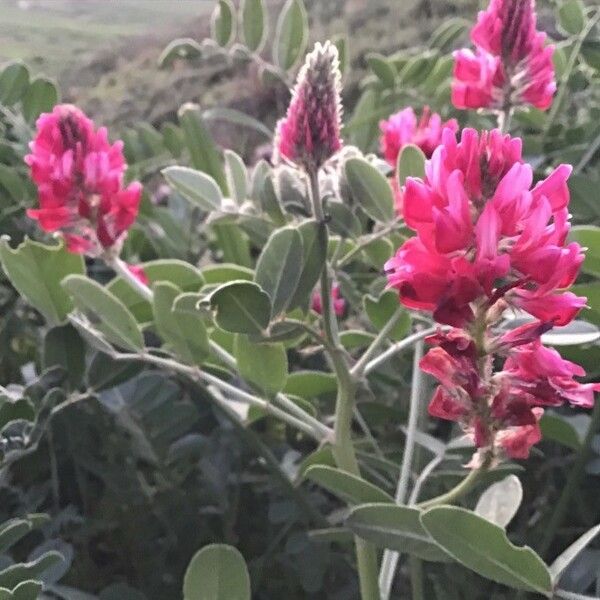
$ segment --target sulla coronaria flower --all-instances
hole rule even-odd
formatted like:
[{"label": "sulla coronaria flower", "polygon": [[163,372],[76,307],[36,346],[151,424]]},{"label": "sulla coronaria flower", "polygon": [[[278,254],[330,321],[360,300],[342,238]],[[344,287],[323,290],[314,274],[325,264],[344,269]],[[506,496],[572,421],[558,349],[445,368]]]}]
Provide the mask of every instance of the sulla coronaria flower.
[{"label": "sulla coronaria flower", "polygon": [[[458,141],[452,131],[444,131],[441,144],[425,164],[425,178],[408,178],[402,191],[405,222],[417,235],[405,242],[385,266],[390,286],[398,289],[400,301],[409,308],[430,312],[436,322],[453,328],[426,339],[433,347],[423,359],[420,367],[440,381],[429,408],[431,415],[459,422],[487,457],[504,453],[515,458],[526,458],[530,447],[541,438],[538,423],[544,407],[568,404],[588,408],[593,405],[593,392],[600,389],[599,384],[583,384],[573,378],[586,375],[582,368],[561,358],[557,351],[543,347],[539,337],[555,325],[569,324],[587,300],[565,290],[575,281],[584,256],[580,245],[566,241],[569,228],[567,180],[572,169],[562,164],[543,180],[534,185],[532,167],[522,160],[521,140],[494,130],[480,133],[466,128]],[[506,333],[498,330],[498,324],[507,308],[524,310],[537,320]],[[503,368],[493,370],[503,359]]]},{"label": "sulla coronaria flower", "polygon": [[551,105],[556,86],[552,57],[555,46],[546,45],[546,35],[536,30],[535,0],[492,0],[487,9],[479,13],[477,22],[471,31],[471,38],[476,50],[462,49],[454,52],[454,79],[452,85],[452,102],[457,108],[507,110],[514,106],[529,105],[545,110]]},{"label": "sulla coronaria flower", "polygon": [[41,115],[38,120],[36,137],[30,144],[31,153],[25,157],[25,162],[29,165],[32,178],[38,189],[39,208],[28,210],[28,216],[38,221],[40,227],[47,232],[61,232],[70,251],[95,256],[100,255],[108,249],[119,248],[128,230],[135,220],[138,212],[142,189],[138,181],[124,186],[124,173],[126,168],[121,141],[110,144],[105,127],[96,129],[93,123],[81,110],[71,105],[57,105],[52,112]]},{"label": "sulla coronaria flower", "polygon": [[277,123],[274,146],[275,161],[287,160],[309,171],[317,170],[342,147],[340,132],[342,111],[340,96],[341,80],[337,47],[328,41],[323,44],[317,43],[312,51],[308,55],[298,75],[286,116]]},{"label": "sulla coronaria flower", "polygon": [[458,130],[458,122],[454,118],[444,122],[439,114],[430,112],[429,106],[425,106],[418,120],[412,107],[408,107],[392,115],[386,120],[380,122],[381,137],[380,142],[381,151],[384,157],[391,166],[396,167],[398,156],[403,147],[409,144],[414,144],[422,150],[428,159],[441,141],[441,136],[443,128],[450,128],[453,132]]},{"label": "sulla coronaria flower", "polygon": [[[338,284],[333,284],[331,291],[331,298],[333,310],[336,316],[343,317],[346,310],[346,300],[342,297],[340,288]],[[319,314],[323,314],[323,306],[321,293],[317,290],[315,290],[312,295],[311,302],[311,309]]]}]

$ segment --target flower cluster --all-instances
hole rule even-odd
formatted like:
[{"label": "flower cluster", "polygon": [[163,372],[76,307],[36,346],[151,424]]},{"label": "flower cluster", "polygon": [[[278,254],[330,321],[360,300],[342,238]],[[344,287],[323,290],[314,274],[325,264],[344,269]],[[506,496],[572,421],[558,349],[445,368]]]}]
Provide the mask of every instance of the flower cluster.
[{"label": "flower cluster", "polygon": [[422,150],[426,157],[430,157],[435,149],[441,143],[441,136],[443,128],[450,128],[453,132],[458,129],[458,122],[454,119],[443,122],[439,114],[430,112],[429,106],[425,106],[418,120],[412,107],[408,107],[390,116],[388,120],[384,120],[380,122],[381,137],[380,142],[381,151],[384,157],[392,167],[396,166],[398,156],[403,147],[409,144],[414,144]]},{"label": "flower cluster", "polygon": [[491,0],[489,7],[479,13],[477,22],[470,33],[476,50],[464,49],[455,52],[454,79],[452,86],[452,102],[458,108],[484,108],[502,110],[525,104],[530,104],[540,109],[546,109],[550,106],[556,87],[552,58],[554,47],[546,44],[546,34],[537,31],[534,0]]},{"label": "flower cluster", "polygon": [[306,60],[298,75],[286,116],[277,123],[274,146],[275,162],[282,159],[288,160],[309,171],[317,170],[321,166],[343,146],[340,138],[341,116],[342,111],[340,98],[341,78],[337,48],[328,41],[323,44],[317,43],[312,52],[307,55]]},{"label": "flower cluster", "polygon": [[[477,446],[495,453],[501,448],[512,457],[524,457],[540,436],[538,421],[544,406],[556,406],[565,402],[590,408],[597,385],[580,383],[573,378],[585,374],[580,367],[562,359],[558,353],[541,345],[540,336],[553,326],[569,324],[587,300],[564,290],[574,282],[584,257],[580,245],[566,242],[569,227],[567,179],[572,168],[561,164],[547,177],[533,186],[532,167],[522,160],[521,141],[495,130],[481,133],[466,128],[458,141],[451,130],[444,131],[441,144],[426,163],[424,180],[409,177],[403,190],[405,223],[416,232],[385,265],[390,285],[398,290],[401,302],[408,307],[431,312],[438,323],[454,327],[428,339],[433,347],[421,362],[423,370],[435,376],[441,383],[429,407],[432,415],[460,422],[471,433]],[[537,319],[503,335],[495,326],[509,307],[522,309]],[[502,370],[494,372],[494,356],[505,358]]]},{"label": "flower cluster", "polygon": [[118,248],[137,216],[142,189],[140,184],[136,182],[124,187],[125,162],[120,141],[109,144],[106,128],[95,129],[93,122],[79,109],[71,105],[57,105],[52,112],[41,115],[37,122],[37,135],[30,145],[31,151],[24,159],[31,169],[31,176],[38,188],[39,208],[29,210],[28,215],[37,221],[42,229],[48,232],[61,231],[70,251],[95,256],[113,247]]}]

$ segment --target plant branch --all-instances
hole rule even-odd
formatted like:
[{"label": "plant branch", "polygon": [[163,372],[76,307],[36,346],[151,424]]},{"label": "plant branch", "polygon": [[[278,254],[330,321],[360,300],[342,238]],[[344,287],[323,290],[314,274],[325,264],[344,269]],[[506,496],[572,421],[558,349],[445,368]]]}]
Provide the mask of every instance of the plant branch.
[{"label": "plant branch", "polygon": [[129,269],[126,263],[119,257],[110,252],[106,252],[103,256],[104,261],[120,276],[134,289],[144,297],[148,302],[152,303],[153,299],[153,294],[152,290],[138,279]]},{"label": "plant branch", "polygon": [[377,357],[365,365],[364,370],[364,374],[367,375],[376,369],[393,356],[410,347],[417,343],[419,341],[435,333],[441,328],[439,327],[433,327],[414,333],[401,341],[393,345]]},{"label": "plant branch", "polygon": [[393,328],[394,328],[398,321],[405,312],[403,308],[399,306],[395,312],[390,318],[361,357],[351,369],[351,373],[354,377],[359,378],[364,374],[366,366],[382,344],[384,344]]},{"label": "plant branch", "polygon": [[[414,351],[408,424],[402,462],[395,497],[396,503],[401,505],[405,503],[412,465],[419,412],[419,408],[423,379],[423,375],[420,369],[419,364],[423,355],[424,345],[422,337],[416,343]],[[379,580],[380,592],[382,600],[388,600],[400,554],[393,551],[385,550],[383,557]]]}]

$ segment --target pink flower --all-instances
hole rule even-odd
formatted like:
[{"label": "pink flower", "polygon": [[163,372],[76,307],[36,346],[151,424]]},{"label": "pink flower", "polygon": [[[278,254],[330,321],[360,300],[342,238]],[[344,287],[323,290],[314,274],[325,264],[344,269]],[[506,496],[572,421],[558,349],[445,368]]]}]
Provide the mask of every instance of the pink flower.
[{"label": "pink flower", "polygon": [[440,144],[442,130],[447,127],[456,133],[458,126],[457,120],[453,119],[443,122],[439,114],[430,112],[429,106],[425,106],[418,121],[413,109],[408,107],[392,115],[386,120],[380,122],[380,129],[382,133],[380,141],[381,151],[388,163],[395,167],[399,153],[406,144],[413,144],[419,147],[427,157],[430,157],[434,150]]},{"label": "pink flower", "polygon": [[466,49],[455,52],[454,78],[452,86],[452,102],[458,108],[484,108],[502,110],[518,105],[529,104],[543,110],[550,106],[556,87],[552,58],[554,46],[545,44],[546,35],[537,31],[534,0],[491,0],[487,10],[479,12],[477,23],[471,31],[471,39],[476,46],[476,53]]},{"label": "pink flower", "polygon": [[297,80],[287,112],[286,117],[280,120],[277,125],[274,145],[276,159],[286,159],[308,170],[316,170],[341,148],[340,129],[341,125],[340,76],[337,48],[329,42],[322,45],[317,43],[311,53],[307,55],[306,60],[298,75]]},{"label": "pink flower", "polygon": [[[544,180],[534,185],[532,167],[521,160],[521,140],[493,131],[480,133],[466,128],[458,141],[450,130],[443,131],[442,141],[425,165],[424,179],[408,178],[401,192],[405,222],[417,235],[405,242],[385,265],[389,285],[399,291],[399,300],[410,309],[430,312],[436,322],[456,328],[426,338],[433,347],[420,362],[421,369],[441,382],[429,404],[430,415],[458,422],[479,449],[470,466],[477,466],[505,455],[515,458],[526,458],[532,445],[542,438],[538,422],[545,406],[558,406],[567,403],[588,408],[594,404],[593,392],[600,391],[600,384],[581,383],[574,378],[585,375],[584,370],[541,345],[540,336],[555,325],[569,324],[587,300],[565,290],[575,281],[584,255],[578,243],[567,243],[569,228],[567,179],[570,173],[569,165],[560,165]],[[504,311],[511,306],[526,311],[539,320],[504,334],[496,328]],[[495,354],[506,358],[503,369],[496,371]]]},{"label": "pink flower", "polygon": [[594,391],[600,391],[600,384],[582,384],[572,378],[575,376],[582,377],[586,375],[582,367],[570,361],[563,359],[556,350],[545,347],[538,341],[515,348],[506,361],[503,371],[500,375],[508,378],[511,386],[517,393],[528,399],[529,403],[551,406],[559,406],[566,402],[576,406],[591,408],[594,404]]},{"label": "pink flower", "polygon": [[[339,318],[344,316],[346,309],[346,300],[341,295],[340,285],[334,284],[331,291],[331,295],[334,312]],[[320,292],[315,290],[312,295],[311,306],[312,310],[321,315],[323,311],[322,302],[322,298]]]},{"label": "pink flower", "polygon": [[568,232],[568,189],[565,183],[571,171],[569,165],[561,165],[544,180],[534,185],[532,168],[521,160],[521,139],[502,134],[497,130],[479,134],[471,129],[464,129],[459,141],[449,129],[443,133],[441,144],[426,163],[424,179],[408,178],[402,191],[403,213],[407,225],[417,232],[417,237],[407,241],[385,265],[389,284],[399,290],[401,302],[410,308],[431,311],[438,322],[460,327],[473,319],[473,302],[487,302],[490,307],[503,298],[509,305],[524,309],[543,321],[562,325],[571,321],[586,301],[569,293],[555,294],[573,283],[584,257],[579,243],[565,243]]},{"label": "pink flower", "polygon": [[126,166],[122,150],[123,143],[119,141],[111,145],[108,140],[106,128],[95,129],[94,124],[77,108],[71,105],[58,105],[52,112],[41,115],[37,122],[37,135],[30,145],[31,151],[25,158],[25,162],[30,166],[31,176],[38,189],[39,209],[28,209],[28,216],[38,221],[41,228],[47,232],[61,231],[71,252],[99,255],[105,250],[121,243],[137,215],[141,194],[141,185],[135,182],[125,187],[123,181]]}]

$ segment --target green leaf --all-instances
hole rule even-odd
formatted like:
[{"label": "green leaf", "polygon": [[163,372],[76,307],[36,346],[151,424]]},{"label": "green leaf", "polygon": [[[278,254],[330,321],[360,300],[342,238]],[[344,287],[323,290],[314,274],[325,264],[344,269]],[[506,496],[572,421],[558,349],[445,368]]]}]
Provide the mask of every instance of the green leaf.
[{"label": "green leaf", "polygon": [[29,399],[25,398],[20,398],[15,400],[5,395],[0,395],[0,430],[5,427],[8,423],[19,420],[23,420],[33,422],[35,418],[35,413],[34,408]]},{"label": "green leaf", "polygon": [[220,209],[223,197],[220,188],[212,177],[200,171],[186,167],[174,166],[165,168],[162,172],[169,184],[171,185],[188,200],[205,211],[214,211]]},{"label": "green leaf", "polygon": [[239,155],[231,150],[226,149],[224,154],[225,156],[225,164],[227,184],[232,196],[239,205],[248,197],[248,176],[245,164]]},{"label": "green leaf", "polygon": [[201,270],[202,275],[207,284],[219,284],[229,282],[235,280],[245,280],[252,281],[254,273],[251,269],[237,265],[228,263],[220,263],[218,264],[208,265]]},{"label": "green leaf", "polygon": [[43,586],[42,582],[31,580],[24,581],[15,587],[12,592],[14,600],[37,600],[40,596]]},{"label": "green leaf", "polygon": [[44,369],[57,365],[62,366],[66,370],[71,387],[73,389],[77,388],[81,382],[85,371],[85,346],[80,336],[75,328],[70,324],[54,327],[47,332],[44,339],[43,360]]},{"label": "green leaf", "polygon": [[434,32],[431,37],[429,43],[429,48],[437,48],[443,53],[449,52],[453,48],[454,42],[464,34],[470,25],[471,24],[464,19],[453,18],[453,19],[445,20]]},{"label": "green leaf", "polygon": [[211,18],[211,36],[220,46],[225,47],[230,43],[235,35],[235,30],[234,7],[231,0],[219,0],[213,11]]},{"label": "green leaf", "polygon": [[308,41],[308,19],[305,7],[302,0],[287,0],[279,16],[276,28],[275,41],[273,47],[273,56],[275,64],[285,71],[291,69],[298,61],[304,52]]},{"label": "green leaf", "polygon": [[245,562],[241,554],[233,547],[221,544],[212,544],[198,551],[191,560],[184,577],[183,592],[184,600],[250,600],[251,596],[250,579]]},{"label": "green leaf", "polygon": [[184,144],[183,133],[181,129],[173,123],[167,122],[161,127],[161,131],[163,138],[163,144],[167,149],[175,158],[179,158],[181,156]]},{"label": "green leaf", "polygon": [[106,336],[108,340],[117,346],[136,351],[141,351],[144,347],[144,342],[142,334],[134,317],[124,304],[102,286],[96,282],[84,276],[76,275],[71,275],[62,280],[62,286],[72,297],[76,306],[85,314],[93,325]]},{"label": "green leaf", "polygon": [[349,351],[368,347],[376,337],[372,334],[359,330],[347,330],[340,333],[340,342],[345,349]]},{"label": "green leaf", "polygon": [[28,533],[32,530],[30,522],[25,519],[12,519],[5,522],[0,526],[0,553],[5,554],[8,550]]},{"label": "green leaf", "polygon": [[7,106],[11,106],[20,100],[27,91],[29,84],[29,72],[26,66],[20,62],[14,62],[9,64],[5,67],[0,75],[0,104]]},{"label": "green leaf", "polygon": [[358,476],[349,473],[340,469],[322,465],[314,465],[307,470],[304,476],[327,490],[349,504],[380,503],[394,503],[394,499],[388,494],[376,486]]},{"label": "green leaf", "polygon": [[232,333],[241,333],[252,334],[261,333],[269,324],[271,312],[271,303],[268,295],[257,284],[246,281],[234,281],[225,284],[216,289],[210,297],[211,308],[216,311],[215,318],[218,325],[223,329]]},{"label": "green leaf", "polygon": [[286,227],[275,231],[270,237],[259,258],[256,266],[255,281],[271,297],[272,309],[272,317],[278,315],[286,309],[290,302],[297,287],[302,271],[303,252],[302,237],[296,228]]},{"label": "green leaf", "polygon": [[[201,273],[192,265],[184,261],[173,259],[160,259],[140,264],[148,278],[150,286],[159,281],[170,282],[185,292],[198,292],[205,282]],[[148,301],[135,289],[121,277],[116,277],[108,284],[106,289],[120,300],[134,316],[138,322],[143,323],[151,321],[153,317],[152,307]]]},{"label": "green leaf", "polygon": [[[381,330],[387,323],[400,306],[396,292],[389,290],[383,293],[378,299],[368,295],[364,297],[363,301],[365,310],[370,321],[377,330]],[[410,326],[410,316],[406,311],[395,325],[390,333],[390,338],[396,340],[400,340],[404,338]]]},{"label": "green leaf", "polygon": [[583,431],[581,434],[571,421],[571,420],[560,414],[547,411],[545,411],[540,421],[540,426],[544,440],[552,440],[558,442],[567,447],[577,451],[581,448],[583,435]]},{"label": "green leaf", "polygon": [[50,112],[57,103],[59,98],[58,90],[54,82],[47,78],[43,77],[38,77],[32,81],[22,100],[22,106],[23,114],[28,122],[33,123],[43,112]]},{"label": "green leaf", "polygon": [[383,174],[363,158],[354,157],[347,160],[344,164],[344,172],[354,201],[374,220],[385,223],[392,221],[394,217],[394,204],[392,191],[389,183]]},{"label": "green leaf", "polygon": [[425,173],[424,167],[426,158],[421,149],[412,144],[407,144],[402,149],[398,156],[396,174],[399,186],[404,186],[407,177],[414,177],[423,178]]},{"label": "green leaf", "polygon": [[299,225],[297,230],[302,238],[302,250],[303,254],[301,262],[301,270],[295,292],[289,304],[290,310],[299,306],[308,305],[313,289],[320,277],[326,259],[327,237],[327,229],[325,224],[319,223],[315,220],[308,220]]},{"label": "green leaf", "polygon": [[567,34],[576,35],[580,33],[584,29],[586,21],[585,12],[585,8],[581,0],[566,0],[559,6],[558,17],[559,23],[561,27]]},{"label": "green leaf", "polygon": [[373,143],[378,134],[378,123],[382,116],[377,110],[380,99],[379,92],[372,88],[367,88],[362,94],[357,102],[353,113],[349,123],[346,127],[350,132],[350,141],[364,152],[370,150]]},{"label": "green leaf", "polygon": [[504,529],[463,508],[442,506],[432,508],[421,515],[421,522],[433,539],[450,555],[463,565],[484,577],[513,588],[536,592],[549,597],[552,593],[552,583],[550,573],[542,559],[529,547],[518,548],[508,540]]},{"label": "green leaf", "polygon": [[0,572],[0,587],[12,589],[21,583],[26,580],[36,579],[48,569],[66,560],[59,552],[51,551],[28,563],[17,563],[6,568]]},{"label": "green leaf", "polygon": [[587,249],[584,262],[581,267],[582,271],[600,278],[600,227],[583,225],[579,225],[571,228],[569,235],[570,240],[578,242]]},{"label": "green leaf", "polygon": [[337,389],[337,381],[333,374],[320,371],[297,371],[290,374],[284,389],[285,393],[301,397],[308,400],[327,393],[335,393]]},{"label": "green leaf", "polygon": [[1,238],[0,243],[0,261],[6,274],[19,293],[42,314],[50,324],[60,324],[72,309],[73,305],[69,297],[61,287],[61,282],[65,276],[72,274],[81,274],[85,273],[82,255],[67,252],[63,242],[55,246],[49,246],[27,239],[15,249],[11,249],[6,238]]},{"label": "green leaf", "polygon": [[251,51],[255,52],[259,52],[265,40],[267,32],[266,25],[266,12],[264,4],[264,0],[242,0],[241,12],[243,36],[244,42]]},{"label": "green leaf", "polygon": [[493,523],[504,528],[508,525],[518,510],[523,497],[523,491],[520,480],[514,474],[510,474],[505,478],[491,485],[481,496],[475,508],[475,513]]},{"label": "green leaf", "polygon": [[353,509],[346,521],[346,526],[358,536],[380,547],[407,553],[428,561],[448,561],[449,557],[432,539],[423,527],[419,519],[421,511],[416,508],[391,504],[366,504]]},{"label": "green leaf", "polygon": [[158,61],[158,66],[161,68],[165,68],[171,66],[176,59],[190,59],[202,57],[202,48],[198,42],[191,38],[180,38],[172,41],[167,45],[160,55]]},{"label": "green leaf", "polygon": [[194,168],[205,173],[213,178],[224,195],[228,194],[224,169],[221,154],[205,125],[203,116],[197,105],[188,103],[183,105],[179,111],[179,121],[183,131],[186,145],[190,154],[191,163]]},{"label": "green leaf", "polygon": [[154,285],[154,300],[153,307],[155,324],[159,334],[171,349],[183,360],[188,363],[201,365],[209,353],[208,335],[202,318],[198,310],[194,313],[187,310],[177,309],[175,305],[176,299],[181,296],[181,290],[170,282],[160,282]]},{"label": "green leaf", "polygon": [[371,53],[366,55],[366,60],[369,67],[386,88],[393,88],[395,84],[395,79],[397,74],[394,65],[384,56],[378,53]]},{"label": "green leaf", "polygon": [[273,397],[284,388],[288,374],[288,364],[287,355],[284,345],[280,343],[253,343],[246,335],[238,334],[235,339],[234,354],[236,358],[240,374],[247,381],[253,384],[268,397]]},{"label": "green leaf", "polygon": [[572,562],[581,552],[600,532],[600,524],[599,524],[589,530],[581,536],[556,558],[549,568],[552,579],[554,584],[558,583],[561,575]]}]

